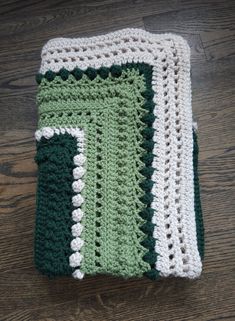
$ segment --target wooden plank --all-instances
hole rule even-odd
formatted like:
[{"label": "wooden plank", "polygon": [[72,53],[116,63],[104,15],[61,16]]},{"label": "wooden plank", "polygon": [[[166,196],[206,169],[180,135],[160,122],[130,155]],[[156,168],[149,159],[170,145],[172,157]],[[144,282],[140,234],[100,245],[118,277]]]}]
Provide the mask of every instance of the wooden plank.
[{"label": "wooden plank", "polygon": [[[235,315],[234,312],[234,303],[231,294],[233,291],[235,284],[231,271],[225,273],[209,273],[197,281],[191,282],[183,280],[169,279],[154,283],[150,281],[118,281],[117,279],[109,277],[92,277],[79,284],[75,281],[63,280],[59,282],[55,281],[48,283],[38,278],[34,283],[34,291],[31,292],[26,277],[30,278],[30,274],[17,275],[7,278],[8,284],[5,294],[6,299],[11,301],[11,306],[15,306],[14,310],[10,309],[9,305],[4,308],[4,317],[0,320],[91,320],[128,320],[130,321],[135,320],[139,321],[144,320],[182,320],[195,321],[202,320],[233,319]],[[21,291],[24,296],[19,296]],[[222,291],[225,287],[228,291]],[[15,295],[12,299],[12,293]]]},{"label": "wooden plank", "polygon": [[162,13],[145,17],[144,16],[144,21],[146,29],[153,32],[172,32],[180,34],[188,40],[190,44],[196,35],[201,39],[201,45],[199,40],[197,41],[204,50],[207,60],[218,59],[235,54],[235,32],[234,23],[235,1],[207,1],[203,2],[199,1],[182,1],[180,6],[175,10],[173,10],[169,13]]}]

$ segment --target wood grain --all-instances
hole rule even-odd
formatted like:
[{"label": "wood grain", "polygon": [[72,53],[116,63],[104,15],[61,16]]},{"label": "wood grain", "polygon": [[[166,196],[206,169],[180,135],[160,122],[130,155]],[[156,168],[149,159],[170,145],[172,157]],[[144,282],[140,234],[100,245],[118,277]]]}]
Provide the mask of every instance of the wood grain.
[{"label": "wood grain", "polygon": [[[121,0],[55,1],[12,0],[1,1],[0,48],[0,194],[0,321],[28,320],[39,321],[95,321],[117,320],[124,321],[166,321],[235,320],[235,221],[234,217],[235,199],[234,173],[235,157],[235,29],[235,1],[186,0],[172,1],[137,0],[127,1]],[[176,279],[164,279],[154,282],[144,279],[124,280],[108,276],[87,277],[81,283],[69,278],[47,279],[35,270],[33,262],[33,236],[35,217],[36,166],[34,162],[35,146],[33,136],[37,122],[37,111],[35,103],[36,87],[34,76],[39,67],[41,46],[50,38],[61,36],[75,37],[96,35],[125,27],[140,27],[152,32],[172,32],[184,36],[188,41],[191,48],[193,107],[194,116],[199,128],[200,164],[200,176],[206,240],[206,249],[203,274],[199,280],[191,281]]]}]

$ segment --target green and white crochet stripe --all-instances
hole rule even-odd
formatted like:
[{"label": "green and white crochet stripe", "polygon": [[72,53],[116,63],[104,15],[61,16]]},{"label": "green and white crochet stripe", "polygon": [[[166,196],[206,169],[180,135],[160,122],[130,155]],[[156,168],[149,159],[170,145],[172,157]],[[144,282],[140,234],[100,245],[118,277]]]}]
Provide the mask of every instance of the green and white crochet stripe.
[{"label": "green and white crochet stripe", "polygon": [[37,147],[36,161],[39,169],[38,180],[35,243],[35,264],[42,273],[52,276],[72,274],[75,278],[82,279],[84,275],[110,274],[127,278],[145,275],[152,279],[162,276],[198,277],[201,272],[204,248],[203,227],[197,166],[198,151],[196,134],[192,127],[190,76],[190,55],[188,45],[181,37],[167,34],[155,35],[136,29],[126,29],[102,36],[76,39],[57,38],[49,41],[42,50],[42,64],[36,79],[39,85],[37,100],[39,111],[39,127],[36,133]]}]

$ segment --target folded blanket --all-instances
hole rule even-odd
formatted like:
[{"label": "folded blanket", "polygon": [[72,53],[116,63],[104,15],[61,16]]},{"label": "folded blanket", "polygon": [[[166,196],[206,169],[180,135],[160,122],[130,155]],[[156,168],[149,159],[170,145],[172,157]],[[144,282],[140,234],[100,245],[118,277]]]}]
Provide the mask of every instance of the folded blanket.
[{"label": "folded blanket", "polygon": [[37,269],[49,276],[70,275],[81,280],[85,275],[109,274],[126,278],[146,276],[154,280],[159,276],[171,276],[195,278],[201,274],[203,251],[203,228],[197,168],[198,157],[197,136],[192,124],[190,74],[190,54],[188,45],[181,37],[169,34],[156,35],[137,29],[126,29],[98,37],[71,39],[61,38],[52,39],[43,47],[41,67],[36,79],[39,85],[37,100],[39,111],[39,121],[36,133],[38,174],[35,239],[35,261]]}]

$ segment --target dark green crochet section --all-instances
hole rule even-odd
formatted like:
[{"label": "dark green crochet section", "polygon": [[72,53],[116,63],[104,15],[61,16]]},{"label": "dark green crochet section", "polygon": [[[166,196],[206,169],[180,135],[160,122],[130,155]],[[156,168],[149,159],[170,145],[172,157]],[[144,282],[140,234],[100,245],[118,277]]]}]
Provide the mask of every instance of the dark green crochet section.
[{"label": "dark green crochet section", "polygon": [[72,223],[71,215],[73,208],[71,200],[73,195],[72,187],[73,177],[73,158],[77,153],[77,143],[75,138],[68,134],[60,135],[55,135],[49,139],[42,138],[37,144],[37,153],[35,159],[38,166],[37,209],[36,216],[35,239],[35,262],[37,269],[48,276],[71,275],[72,271],[68,263],[69,257],[72,253],[70,247],[70,243],[72,239],[71,230]]},{"label": "dark green crochet section", "polygon": [[200,188],[198,172],[198,156],[199,152],[197,136],[196,132],[193,129],[193,142],[194,140],[193,157],[194,177],[194,186],[195,206],[196,225],[197,235],[197,240],[198,248],[201,259],[205,258],[204,257],[204,234],[203,219],[201,203],[200,194]]}]

